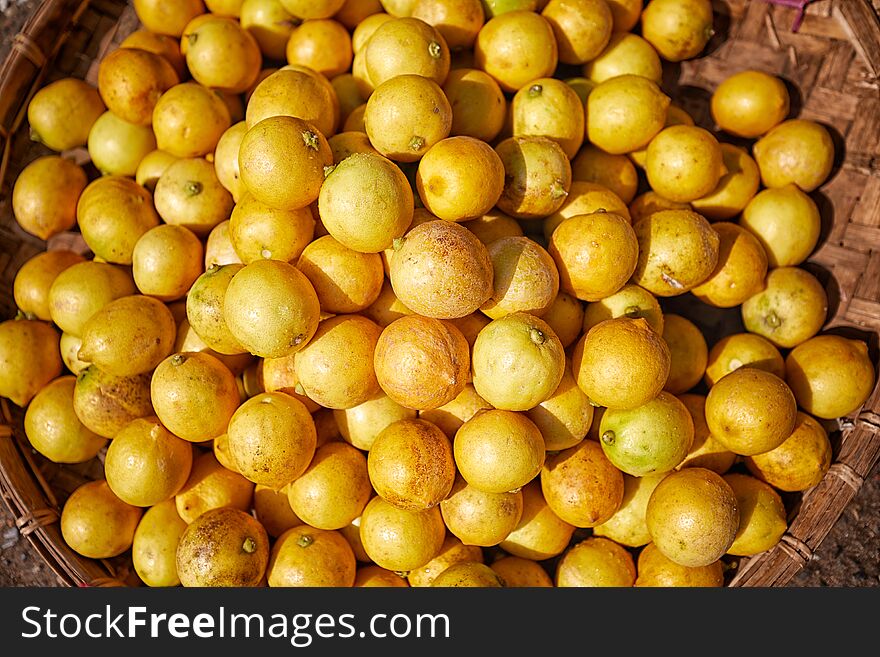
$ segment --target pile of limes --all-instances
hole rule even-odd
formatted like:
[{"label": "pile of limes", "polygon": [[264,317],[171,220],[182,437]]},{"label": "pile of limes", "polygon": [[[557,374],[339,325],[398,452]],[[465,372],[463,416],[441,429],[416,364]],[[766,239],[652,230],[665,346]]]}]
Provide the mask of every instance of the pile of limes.
[{"label": "pile of limes", "polygon": [[[873,389],[875,374],[866,343],[820,333],[829,305],[821,282],[801,267],[820,240],[821,217],[811,194],[831,173],[835,150],[827,129],[810,120],[790,119],[789,94],[781,80],[756,70],[736,73],[715,89],[710,106],[718,130],[752,149],[727,143],[700,126],[661,89],[662,64],[699,56],[713,33],[709,0],[520,0],[205,0],[148,0],[134,0],[143,26],[101,61],[97,89],[77,79],[57,80],[36,93],[27,111],[33,137],[57,153],[30,162],[15,182],[11,204],[20,227],[44,240],[77,227],[92,255],[52,249],[23,264],[13,286],[21,317],[0,324],[0,393],[26,410],[23,427],[35,451],[60,464],[103,458],[106,479],[80,486],[65,503],[60,528],[70,548],[89,558],[110,558],[131,549],[136,572],[147,585],[394,586],[721,585],[724,555],[752,555],[774,547],[788,526],[780,491],[803,491],[819,483],[832,461],[826,421],[857,411]],[[663,310],[660,299],[688,294],[708,306],[740,309],[745,330],[709,345],[695,322]],[[93,169],[65,156],[86,145]]]}]

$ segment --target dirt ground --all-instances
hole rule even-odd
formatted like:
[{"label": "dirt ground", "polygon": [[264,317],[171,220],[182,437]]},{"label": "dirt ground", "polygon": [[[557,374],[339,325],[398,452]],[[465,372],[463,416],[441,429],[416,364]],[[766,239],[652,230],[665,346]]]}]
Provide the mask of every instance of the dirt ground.
[{"label": "dirt ground", "polygon": [[[880,586],[880,467],[878,465],[867,479],[859,494],[845,511],[810,563],[795,577],[789,586],[810,587],[828,586],[835,587],[855,587]],[[57,586],[58,581],[52,572],[30,548],[28,541],[20,536],[4,504],[0,504],[0,586]],[[39,0],[0,0],[0,62],[4,58],[14,35],[37,5]]]}]

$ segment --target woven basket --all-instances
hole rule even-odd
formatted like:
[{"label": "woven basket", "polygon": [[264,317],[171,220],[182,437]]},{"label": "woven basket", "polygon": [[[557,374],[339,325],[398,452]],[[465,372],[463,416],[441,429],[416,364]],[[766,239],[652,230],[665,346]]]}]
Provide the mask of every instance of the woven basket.
[{"label": "woven basket", "polygon": [[[824,284],[830,300],[829,320],[825,329],[867,340],[875,362],[880,332],[880,39],[879,0],[824,0],[811,4],[802,18],[797,9],[772,5],[760,0],[715,0],[716,34],[700,59],[667,68],[663,87],[704,127],[713,128],[707,105],[710,93],[724,77],[747,67],[782,75],[792,90],[793,113],[828,125],[837,142],[838,162],[828,182],[814,195],[822,211],[824,228],[820,247],[806,265]],[[51,80],[71,75],[96,83],[97,61],[139,25],[133,11],[124,0],[45,0],[17,37],[0,73],[0,136],[4,141],[0,169],[0,320],[13,317],[12,282],[21,264],[48,245],[22,232],[11,215],[10,200],[11,185],[21,168],[44,150],[27,139],[26,107],[34,92]],[[97,561],[79,556],[63,543],[58,522],[63,501],[81,482],[102,476],[101,456],[77,467],[49,463],[31,449],[21,428],[21,412],[3,401],[0,434],[0,492],[23,534],[65,585],[96,586],[138,582],[128,557]],[[779,545],[768,552],[733,563],[727,578],[730,586],[783,586],[803,567],[845,509],[880,456],[880,386],[861,409],[833,426],[834,463],[822,483],[801,495],[786,497],[791,522]],[[78,246],[78,235],[68,234],[51,239],[48,248]]]}]

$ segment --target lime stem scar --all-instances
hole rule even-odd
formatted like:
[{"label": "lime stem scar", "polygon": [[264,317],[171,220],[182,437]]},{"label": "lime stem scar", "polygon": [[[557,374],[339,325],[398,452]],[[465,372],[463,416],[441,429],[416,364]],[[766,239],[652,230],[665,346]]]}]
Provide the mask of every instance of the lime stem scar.
[{"label": "lime stem scar", "polygon": [[538,345],[544,344],[546,340],[546,335],[539,328],[532,327],[529,331],[529,335],[532,342]]}]

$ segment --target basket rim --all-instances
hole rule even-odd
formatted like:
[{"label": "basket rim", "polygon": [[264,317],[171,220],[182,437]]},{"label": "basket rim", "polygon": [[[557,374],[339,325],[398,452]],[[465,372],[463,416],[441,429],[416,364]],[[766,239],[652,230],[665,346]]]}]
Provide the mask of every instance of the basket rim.
[{"label": "basket rim", "polygon": [[[875,386],[864,407],[839,422],[841,434],[838,456],[819,485],[804,492],[797,516],[789,525],[780,543],[769,551],[739,561],[740,566],[727,586],[784,586],[808,562],[880,459],[880,377],[875,377]],[[0,495],[22,533],[63,584],[69,586],[99,586],[120,583],[112,563],[81,557],[65,544],[60,533],[60,507],[29,453],[25,438],[17,435],[7,401],[3,398],[0,422]],[[5,184],[12,143],[26,118],[27,105],[35,92],[41,87],[65,41],[94,0],[44,0],[29,18],[0,67],[0,137],[4,141],[0,163],[0,200],[7,195]],[[851,43],[875,79],[880,76],[880,19],[870,0],[833,1],[833,13],[842,23]],[[833,513],[832,521],[815,532],[815,523],[798,523],[805,509],[814,507],[824,501],[821,511]],[[23,468],[29,476],[25,489],[15,487],[10,472],[13,468]],[[761,579],[773,570],[771,579]]]}]

